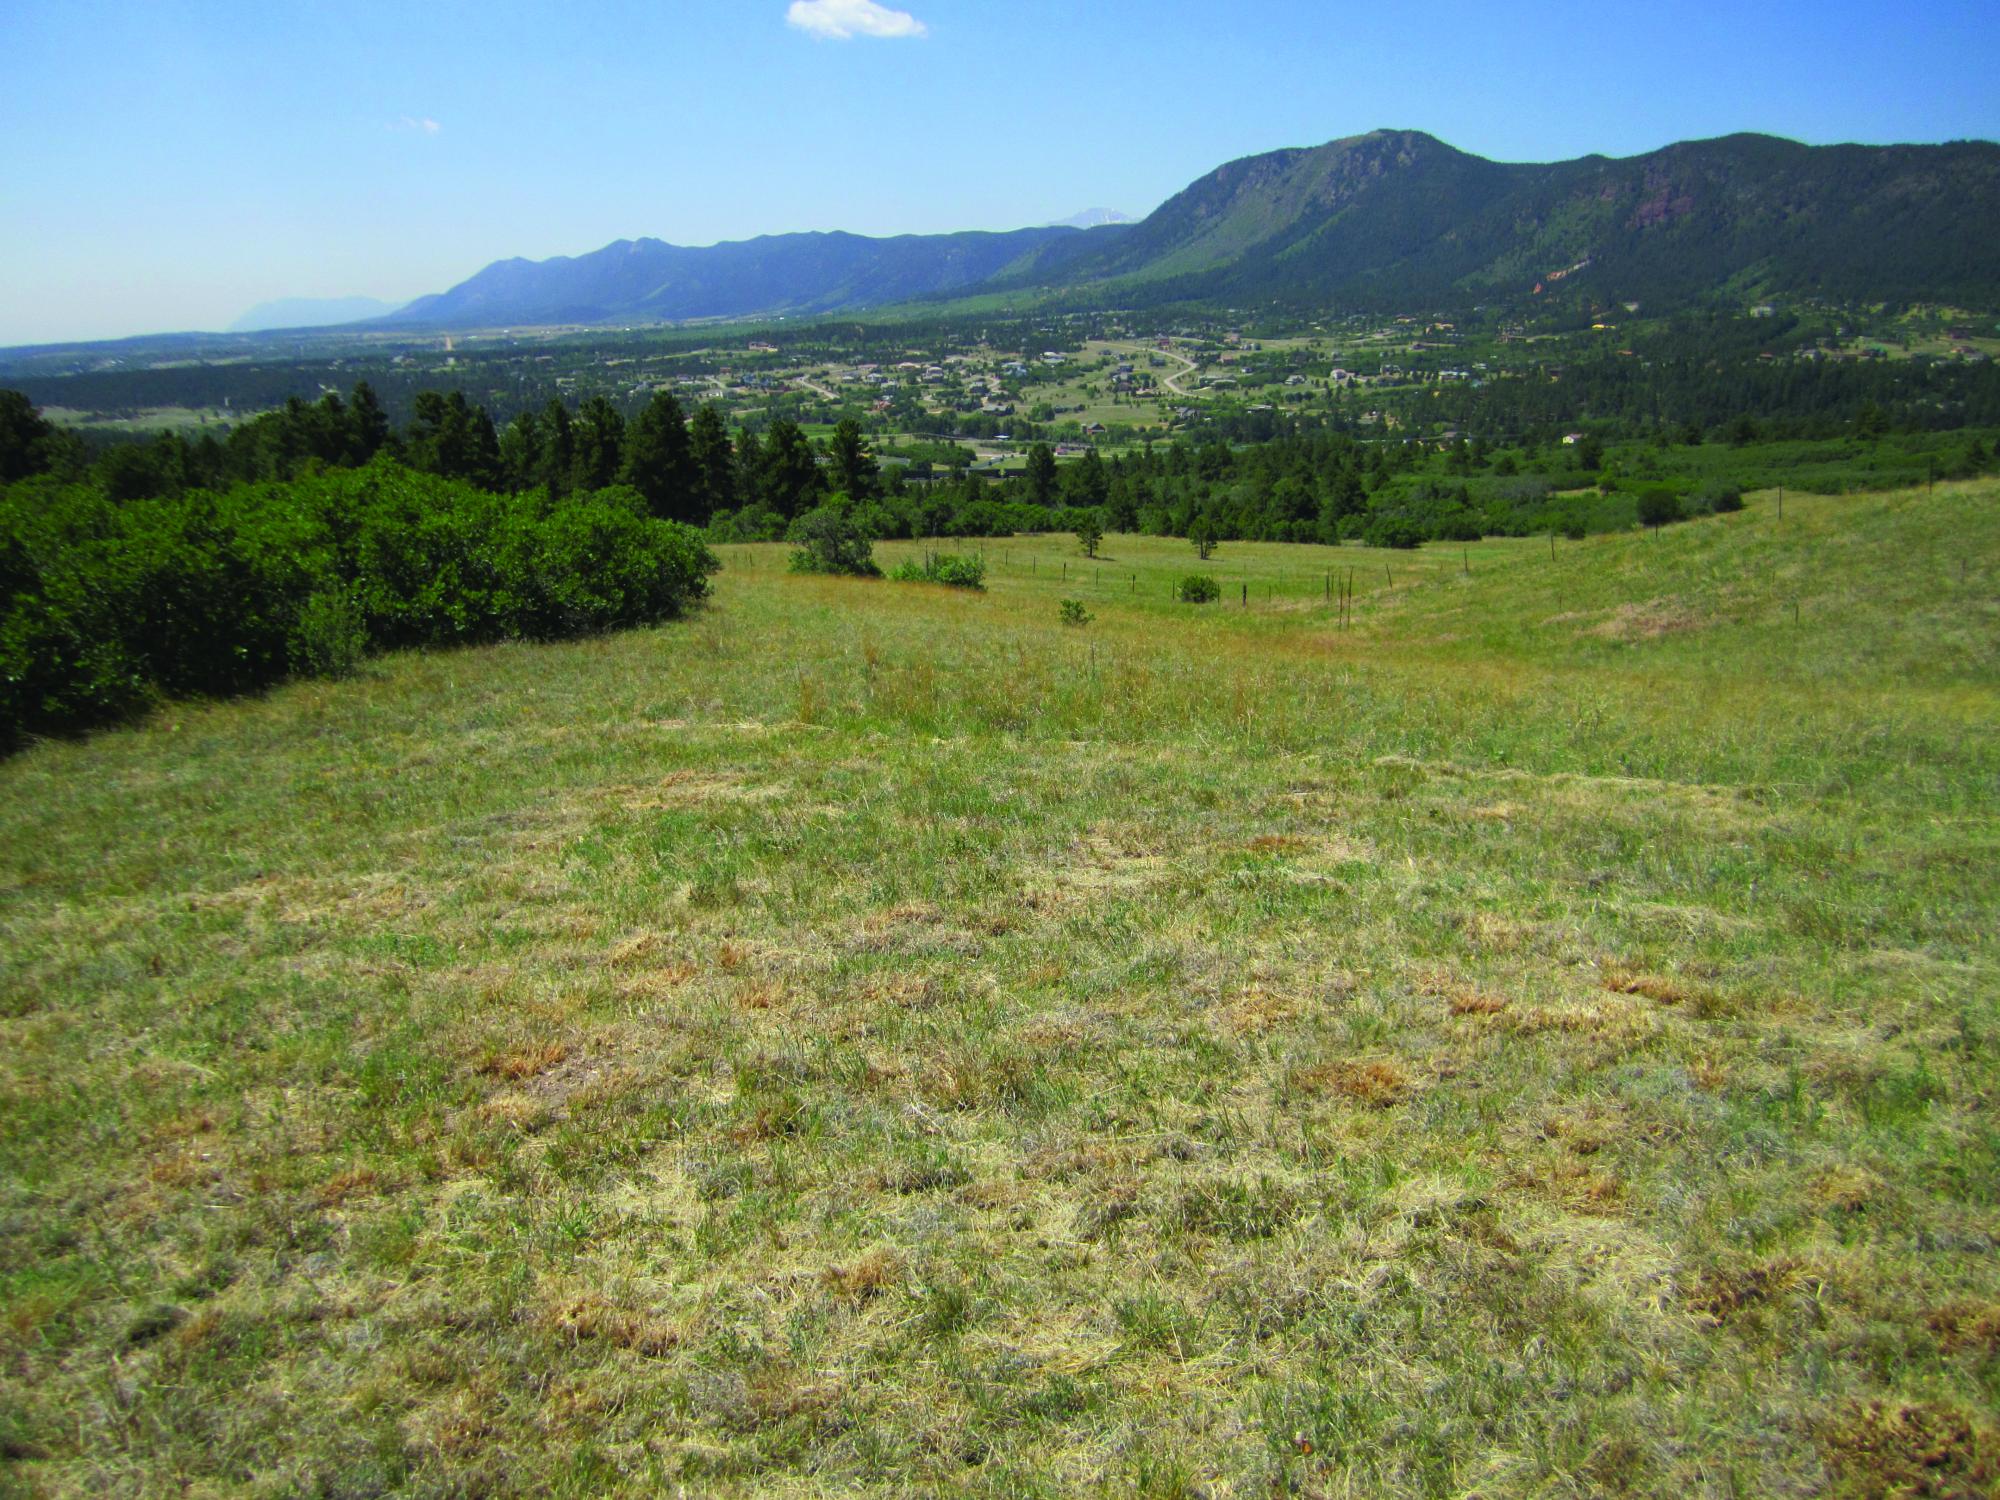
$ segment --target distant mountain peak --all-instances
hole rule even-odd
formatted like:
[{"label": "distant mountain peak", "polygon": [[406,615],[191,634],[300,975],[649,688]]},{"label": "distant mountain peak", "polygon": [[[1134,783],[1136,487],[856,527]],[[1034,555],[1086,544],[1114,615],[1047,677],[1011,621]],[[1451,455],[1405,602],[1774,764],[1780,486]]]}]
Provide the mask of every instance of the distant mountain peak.
[{"label": "distant mountain peak", "polygon": [[1110,225],[1127,224],[1137,222],[1134,216],[1119,210],[1093,206],[1067,218],[1056,221],[1049,227],[1062,227],[1078,229],[1089,229]]}]

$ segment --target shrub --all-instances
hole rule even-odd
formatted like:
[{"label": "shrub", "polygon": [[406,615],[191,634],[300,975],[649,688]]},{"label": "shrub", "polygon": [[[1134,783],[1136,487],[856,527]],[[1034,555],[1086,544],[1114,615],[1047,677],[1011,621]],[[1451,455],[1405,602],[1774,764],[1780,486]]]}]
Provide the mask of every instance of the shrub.
[{"label": "shrub", "polygon": [[871,534],[859,522],[846,499],[838,496],[795,520],[788,530],[787,539],[799,545],[790,562],[792,572],[869,577],[881,577],[881,570],[874,560]]},{"label": "shrub", "polygon": [[734,511],[726,510],[717,512],[710,520],[706,531],[709,540],[719,543],[775,541],[783,539],[785,532],[785,520],[775,510],[759,505]]},{"label": "shrub", "polygon": [[1739,512],[1745,508],[1740,489],[1727,485],[1704,487],[1694,498],[1698,508],[1711,513],[1720,514]]},{"label": "shrub", "polygon": [[26,732],[70,731],[129,715],[163,694],[225,694],[251,690],[291,675],[343,675],[370,649],[572,635],[670,617],[704,595],[716,561],[696,531],[652,517],[632,490],[608,490],[551,503],[541,490],[502,496],[384,462],[288,482],[114,503],[98,489],[30,481],[0,495],[0,743]]},{"label": "shrub", "polygon": [[931,554],[920,563],[913,559],[907,559],[897,567],[892,576],[896,582],[927,582],[966,589],[983,590],[985,563],[978,555]]},{"label": "shrub", "polygon": [[344,590],[327,588],[311,594],[302,604],[288,640],[288,652],[293,671],[302,675],[345,679],[355,671],[367,650],[367,631],[359,608]]},{"label": "shrub", "polygon": [[1422,543],[1423,535],[1417,524],[1406,516],[1391,513],[1378,515],[1371,519],[1362,535],[1368,546],[1407,550],[1415,549]]},{"label": "shrub", "polygon": [[1638,519],[1641,525],[1650,528],[1656,528],[1681,519],[1682,511],[1680,499],[1673,491],[1662,489],[1651,489],[1641,493],[1637,498],[1636,506]]},{"label": "shrub", "polygon": [[1063,599],[1060,604],[1060,618],[1062,623],[1067,626],[1083,627],[1089,624],[1093,618],[1080,599]]},{"label": "shrub", "polygon": [[1440,518],[1433,533],[1434,539],[1449,541],[1467,542],[1482,540],[1484,533],[1478,517],[1469,510],[1461,508],[1448,513]]},{"label": "shrub", "polygon": [[1220,586],[1216,579],[1206,574],[1190,574],[1184,576],[1176,588],[1176,597],[1185,603],[1200,604],[1216,601],[1220,596]]}]

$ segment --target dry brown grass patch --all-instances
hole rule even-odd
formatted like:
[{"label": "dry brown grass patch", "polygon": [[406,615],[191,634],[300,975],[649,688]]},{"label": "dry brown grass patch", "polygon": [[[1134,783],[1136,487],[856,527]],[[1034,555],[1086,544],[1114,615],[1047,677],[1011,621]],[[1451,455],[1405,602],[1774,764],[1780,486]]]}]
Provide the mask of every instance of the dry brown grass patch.
[{"label": "dry brown grass patch", "polygon": [[781,784],[751,784],[740,774],[685,770],[673,773],[650,785],[629,784],[603,788],[598,794],[601,799],[614,801],[631,811],[662,810],[714,802],[759,802],[783,796],[788,788]]},{"label": "dry brown grass patch", "polygon": [[570,1056],[570,1049],[563,1042],[552,1041],[517,1049],[489,1059],[480,1065],[481,1073],[517,1082],[532,1079],[558,1066]]},{"label": "dry brown grass patch", "polygon": [[1925,1318],[1926,1326],[1938,1337],[1943,1352],[1950,1354],[1969,1349],[1989,1354],[2000,1352],[2000,1302],[1961,1300],[1933,1310]]},{"label": "dry brown grass patch", "polygon": [[849,1266],[829,1265],[822,1274],[822,1283],[830,1293],[843,1300],[859,1305],[882,1295],[900,1284],[905,1274],[905,1264],[896,1253],[883,1247],[865,1252]]},{"label": "dry brown grass patch", "polygon": [[1992,1434],[1981,1432],[1963,1411],[1938,1403],[1893,1403],[1877,1400],[1847,1406],[1822,1426],[1820,1437],[1841,1493],[1864,1496],[1916,1496],[1955,1500],[1986,1500],[2000,1476]]},{"label": "dry brown grass patch", "polygon": [[873,933],[885,932],[901,926],[938,924],[945,919],[941,909],[930,903],[918,902],[903,904],[883,911],[872,913],[862,920],[863,931]]},{"label": "dry brown grass patch", "polygon": [[1509,1031],[1521,1035],[1533,1035],[1550,1032],[1585,1035],[1621,1042],[1635,1041],[1652,1034],[1658,1024],[1654,1017],[1626,1003],[1510,1007],[1499,1014],[1499,1023]]},{"label": "dry brown grass patch", "polygon": [[682,1344],[685,1332],[675,1323],[644,1310],[622,1307],[593,1292],[586,1292],[557,1303],[545,1310],[540,1320],[544,1326],[571,1342],[598,1341],[650,1357],[662,1357]]},{"label": "dry brown grass patch", "polygon": [[1764,1263],[1745,1267],[1711,1268],[1703,1273],[1689,1301],[1691,1307],[1719,1325],[1747,1310],[1770,1302],[1800,1283],[1804,1276],[1800,1263],[1787,1256]]},{"label": "dry brown grass patch", "polygon": [[1640,996],[1668,1006],[1698,1001],[1702,992],[1662,976],[1614,967],[1605,973],[1602,987],[1615,993]]},{"label": "dry brown grass patch", "polygon": [[1218,1010],[1217,1019],[1222,1029],[1234,1035],[1259,1035],[1297,1018],[1301,1008],[1296,997],[1270,990],[1260,985],[1247,988]]},{"label": "dry brown grass patch", "polygon": [[380,1181],[378,1174],[369,1168],[355,1168],[337,1174],[321,1185],[315,1196],[324,1207],[336,1207],[352,1198],[370,1196],[376,1191]]},{"label": "dry brown grass patch", "polygon": [[169,1188],[184,1188],[199,1182],[217,1180],[222,1170],[212,1159],[211,1154],[185,1148],[156,1158],[149,1165],[147,1175],[152,1184]]},{"label": "dry brown grass patch", "polygon": [[1455,991],[1446,998],[1450,1013],[1455,1016],[1486,1016],[1496,1014],[1506,1009],[1509,1002],[1505,997],[1466,987]]},{"label": "dry brown grass patch", "polygon": [[1021,1175],[1028,1180],[1065,1183],[1081,1178],[1095,1178],[1107,1173],[1128,1171],[1135,1161],[1132,1149],[1125,1146],[1091,1141],[1087,1142],[1045,1146],[1032,1153],[1021,1165]]},{"label": "dry brown grass patch", "polygon": [[1700,628],[1704,622],[1694,610],[1678,599],[1662,598],[1640,603],[1630,603],[1619,606],[1605,618],[1587,629],[1585,633],[1596,637],[1619,641],[1647,640]]},{"label": "dry brown grass patch", "polygon": [[1363,1062],[1343,1061],[1312,1065],[1297,1071],[1293,1076],[1294,1085],[1308,1092],[1337,1094],[1370,1107],[1385,1108],[1405,1102],[1417,1089],[1417,1082],[1403,1065],[1391,1058]]},{"label": "dry brown grass patch", "polygon": [[483,1120],[515,1129],[532,1132],[548,1124],[552,1117],[552,1111],[548,1101],[524,1092],[510,1091],[497,1094],[480,1104],[476,1113]]},{"label": "dry brown grass patch", "polygon": [[215,1128],[216,1122],[213,1115],[206,1110],[181,1114],[152,1126],[151,1136],[157,1141],[168,1142],[182,1140],[211,1131]]},{"label": "dry brown grass patch", "polygon": [[1301,850],[1308,847],[1308,841],[1295,835],[1263,835],[1251,839],[1246,847],[1250,853],[1273,854]]},{"label": "dry brown grass patch", "polygon": [[915,1010],[930,1009],[944,999],[944,987],[936,975],[906,972],[871,976],[860,985],[860,995],[869,1004]]},{"label": "dry brown grass patch", "polygon": [[763,982],[745,985],[736,993],[735,1002],[739,1009],[753,1011],[783,1008],[788,998],[788,991],[781,982]]},{"label": "dry brown grass patch", "polygon": [[1574,1154],[1581,1156],[1594,1155],[1605,1147],[1616,1136],[1616,1123],[1601,1116],[1589,1113],[1554,1114],[1543,1121],[1542,1132],[1543,1138],[1559,1142]]},{"label": "dry brown grass patch", "polygon": [[1814,1185],[1814,1197],[1825,1209],[1845,1213],[1859,1213],[1886,1194],[1887,1185],[1880,1176],[1864,1168],[1851,1165],[1842,1165],[1823,1172]]},{"label": "dry brown grass patch", "polygon": [[1620,1212],[1627,1193],[1623,1184],[1613,1173],[1598,1169],[1573,1156],[1564,1155],[1545,1170],[1517,1170],[1509,1180],[1514,1186],[1531,1191],[1573,1213],[1598,1216],[1613,1216]]}]

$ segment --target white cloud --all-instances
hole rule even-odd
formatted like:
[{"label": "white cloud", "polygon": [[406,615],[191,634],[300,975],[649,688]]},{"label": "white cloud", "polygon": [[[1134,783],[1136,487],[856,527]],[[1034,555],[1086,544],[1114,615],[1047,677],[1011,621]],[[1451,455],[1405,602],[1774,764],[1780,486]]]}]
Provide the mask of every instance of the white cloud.
[{"label": "white cloud", "polygon": [[925,25],[908,12],[889,8],[872,0],[792,0],[786,16],[788,24],[822,38],[846,40],[859,36],[877,38],[912,38],[927,35]]},{"label": "white cloud", "polygon": [[392,124],[390,128],[396,130],[421,133],[430,136],[438,135],[442,128],[439,122],[429,117],[418,117],[402,116],[398,121]]}]

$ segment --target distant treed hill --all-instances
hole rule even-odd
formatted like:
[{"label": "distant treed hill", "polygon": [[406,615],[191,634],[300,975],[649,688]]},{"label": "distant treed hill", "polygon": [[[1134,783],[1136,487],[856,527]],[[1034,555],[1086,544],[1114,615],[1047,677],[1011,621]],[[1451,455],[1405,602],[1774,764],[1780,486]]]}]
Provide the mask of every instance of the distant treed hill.
[{"label": "distant treed hill", "polygon": [[1989,248],[2000,227],[2000,145],[1974,141],[1934,146],[1812,147],[1754,134],[1681,144],[1625,160],[1594,156],[1557,164],[1501,164],[1464,153],[1418,131],[1380,131],[1310,149],[1285,149],[1231,163],[1200,179],[1138,224],[873,239],[847,234],[794,234],[691,250],[651,240],[622,241],[583,257],[496,263],[451,291],[413,303],[390,322],[414,327],[586,323],[821,312],[1006,291],[1071,305],[1276,304],[1346,310],[1401,310],[1492,303],[1693,303],[1716,296],[1812,295],[1839,300],[2000,305],[2000,265]]}]

